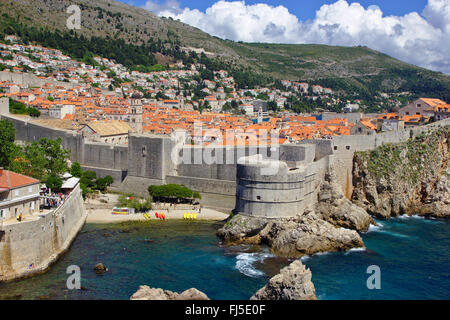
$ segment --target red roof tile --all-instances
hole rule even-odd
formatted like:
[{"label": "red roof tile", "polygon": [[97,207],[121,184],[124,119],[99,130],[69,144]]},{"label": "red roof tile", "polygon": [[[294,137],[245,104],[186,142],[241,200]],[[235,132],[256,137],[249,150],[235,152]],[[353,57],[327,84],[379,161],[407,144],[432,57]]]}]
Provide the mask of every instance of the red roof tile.
[{"label": "red roof tile", "polygon": [[0,188],[3,188],[12,189],[29,185],[39,183],[39,180],[26,176],[19,174],[7,170],[3,170],[1,171],[0,172]]}]

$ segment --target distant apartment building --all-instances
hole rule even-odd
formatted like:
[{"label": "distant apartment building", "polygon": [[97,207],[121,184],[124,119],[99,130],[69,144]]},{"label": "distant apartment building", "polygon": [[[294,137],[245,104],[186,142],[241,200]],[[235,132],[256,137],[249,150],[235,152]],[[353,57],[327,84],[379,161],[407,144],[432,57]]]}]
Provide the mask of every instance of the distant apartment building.
[{"label": "distant apartment building", "polygon": [[253,116],[254,114],[254,106],[251,104],[241,104],[239,108],[243,111],[244,111],[247,116]]},{"label": "distant apartment building", "polygon": [[313,85],[312,88],[312,92],[315,94],[319,94],[323,92],[323,87],[319,85]]},{"label": "distant apartment building", "polygon": [[51,118],[60,119],[64,119],[67,115],[71,115],[75,114],[75,105],[73,104],[62,104],[60,105],[55,105],[51,106],[48,110],[48,116]]},{"label": "distant apartment building", "polygon": [[164,107],[171,109],[171,108],[175,108],[179,109],[180,107],[180,102],[177,100],[173,99],[169,99],[167,100],[162,100],[159,104],[159,106]]},{"label": "distant apartment building", "polygon": [[359,104],[346,104],[346,105],[343,110],[348,113],[354,112],[358,110],[359,110],[360,107]]},{"label": "distant apartment building", "polygon": [[21,214],[25,217],[30,215],[39,210],[40,184],[38,180],[0,168],[0,219],[7,220],[16,217]]}]

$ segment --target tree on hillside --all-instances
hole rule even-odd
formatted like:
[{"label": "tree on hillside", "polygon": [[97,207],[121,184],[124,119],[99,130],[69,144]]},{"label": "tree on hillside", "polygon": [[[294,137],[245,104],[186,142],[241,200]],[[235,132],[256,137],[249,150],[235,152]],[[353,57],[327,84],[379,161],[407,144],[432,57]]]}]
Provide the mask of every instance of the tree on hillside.
[{"label": "tree on hillside", "polygon": [[0,167],[7,169],[9,169],[14,158],[19,155],[21,150],[19,146],[15,145],[14,140],[15,142],[15,129],[11,121],[5,120],[0,120]]}]

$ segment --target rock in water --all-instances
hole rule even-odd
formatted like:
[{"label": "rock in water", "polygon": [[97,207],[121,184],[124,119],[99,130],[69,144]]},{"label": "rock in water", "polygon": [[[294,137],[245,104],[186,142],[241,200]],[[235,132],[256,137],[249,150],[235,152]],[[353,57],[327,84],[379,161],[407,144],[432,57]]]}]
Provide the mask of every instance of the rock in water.
[{"label": "rock in water", "polygon": [[207,295],[200,291],[194,288],[189,289],[179,294],[168,290],[164,290],[160,288],[151,288],[147,286],[140,286],[137,292],[131,296],[130,300],[210,300]]},{"label": "rock in water", "polygon": [[312,275],[310,270],[305,268],[305,267],[300,260],[296,260],[288,266],[282,269],[279,274],[271,278],[267,284],[252,296],[250,300],[316,300],[315,289],[311,279]]},{"label": "rock in water", "polygon": [[305,213],[289,219],[279,219],[277,220],[237,215],[227,222],[223,228],[219,229],[217,235],[223,239],[225,245],[242,243],[261,244],[266,244],[270,246],[273,253],[284,257],[295,258],[320,252],[335,251],[345,251],[352,248],[365,247],[362,239],[356,231],[337,227],[322,219],[313,211],[308,211]]},{"label": "rock in water", "polygon": [[207,295],[200,291],[194,288],[192,288],[183,292],[176,297],[176,300],[210,300],[207,296]]},{"label": "rock in water", "polygon": [[95,272],[98,274],[102,274],[106,272],[107,270],[106,266],[101,263],[98,263],[94,268]]},{"label": "rock in water", "polygon": [[147,286],[140,286],[138,291],[131,296],[130,300],[169,300],[168,298],[168,294],[163,290],[159,288],[155,289],[156,288],[151,288]]},{"label": "rock in water", "polygon": [[227,244],[240,243],[255,244],[259,244],[261,239],[258,236],[261,231],[267,226],[268,220],[264,218],[255,217],[251,217],[238,214],[229,220],[222,228],[218,230],[217,235],[224,240]]}]

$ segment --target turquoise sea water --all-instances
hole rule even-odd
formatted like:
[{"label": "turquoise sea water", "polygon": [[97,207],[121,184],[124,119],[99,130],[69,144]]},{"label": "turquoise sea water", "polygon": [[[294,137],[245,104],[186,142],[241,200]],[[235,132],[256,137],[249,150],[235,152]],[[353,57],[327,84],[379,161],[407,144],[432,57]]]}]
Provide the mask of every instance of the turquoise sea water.
[{"label": "turquoise sea water", "polygon": [[[220,225],[208,222],[153,221],[145,223],[130,223],[115,225],[86,225],[73,244],[69,252],[56,263],[46,274],[23,280],[0,285],[0,298],[17,297],[24,299],[37,299],[44,296],[53,299],[127,299],[143,284],[179,292],[194,287],[204,292],[212,299],[247,299],[267,282],[270,277],[278,273],[279,269],[288,264],[290,260],[273,257],[266,248],[246,246],[223,248],[214,233]],[[305,265],[311,269],[318,299],[450,299],[450,222],[417,218],[397,218],[381,222],[382,226],[373,228],[362,236],[368,250],[354,250],[343,253],[330,253],[301,258]],[[66,287],[66,268],[71,265],[81,266],[81,284],[86,290],[69,291]],[[369,275],[366,271],[369,265],[378,265],[381,270],[381,290],[368,290],[366,284]],[[108,267],[108,272],[103,275],[96,275],[92,267],[100,261]]]}]

